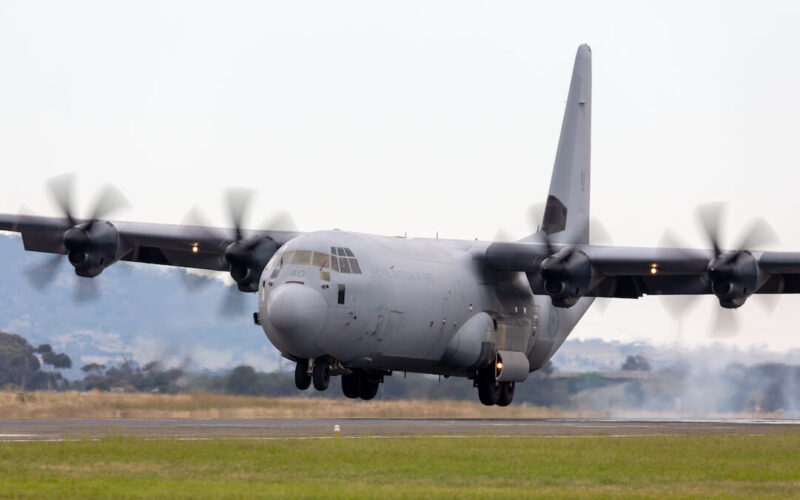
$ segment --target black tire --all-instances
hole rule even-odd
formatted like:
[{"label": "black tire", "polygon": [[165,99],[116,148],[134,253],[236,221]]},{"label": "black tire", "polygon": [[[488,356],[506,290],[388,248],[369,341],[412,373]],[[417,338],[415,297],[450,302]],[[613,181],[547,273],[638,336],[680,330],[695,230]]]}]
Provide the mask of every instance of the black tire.
[{"label": "black tire", "polygon": [[490,369],[484,369],[479,373],[478,382],[478,392],[480,401],[485,405],[490,406],[497,404],[500,396],[500,385],[496,382],[493,371],[494,367]]},{"label": "black tire", "polygon": [[369,400],[373,399],[376,395],[378,391],[380,383],[380,379],[373,379],[366,376],[366,374],[362,374],[360,378],[359,391],[359,397],[363,400]]},{"label": "black tire", "polygon": [[297,362],[295,370],[295,384],[298,390],[305,390],[309,388],[311,384],[311,377],[308,372],[308,360],[304,359]]},{"label": "black tire", "polygon": [[514,396],[515,386],[515,382],[501,382],[500,385],[500,392],[498,400],[496,405],[504,407],[509,405],[512,401]]},{"label": "black tire", "polygon": [[343,374],[341,377],[342,386],[342,390],[344,394],[347,398],[354,399],[360,397],[360,372],[354,372],[349,374]]},{"label": "black tire", "polygon": [[318,391],[323,391],[328,388],[330,379],[330,366],[326,358],[319,358],[314,362],[313,371],[313,376],[312,376],[314,388]]}]

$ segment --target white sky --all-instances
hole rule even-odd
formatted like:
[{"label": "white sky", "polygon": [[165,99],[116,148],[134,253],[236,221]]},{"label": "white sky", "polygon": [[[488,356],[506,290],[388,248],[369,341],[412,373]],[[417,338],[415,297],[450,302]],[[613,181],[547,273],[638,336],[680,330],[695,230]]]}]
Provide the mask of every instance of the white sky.
[{"label": "white sky", "polygon": [[[0,164],[5,180],[0,187],[0,212],[54,213],[44,190],[44,180],[61,172],[78,171],[84,210],[100,183],[113,182],[127,194],[134,208],[118,218],[177,224],[195,202],[222,225],[221,194],[223,186],[253,186],[259,191],[258,213],[287,209],[303,231],[339,227],[369,233],[492,239],[500,227],[520,237],[527,233],[526,208],[546,195],[575,50],[580,43],[589,42],[594,53],[593,210],[620,245],[655,246],[665,228],[672,227],[691,245],[702,245],[691,211],[700,203],[724,199],[732,203],[728,226],[732,237],[757,214],[770,220],[784,243],[778,248],[800,250],[797,189],[800,169],[799,113],[800,63],[796,36],[800,7],[796,2],[454,2],[433,2],[0,2]],[[591,311],[574,336],[703,344],[714,299],[707,297],[679,329],[653,298],[614,303],[603,316]],[[755,304],[742,310],[744,333],[727,343],[742,346],[758,344],[777,349],[800,346],[795,313],[800,298],[784,297],[771,317]]]}]

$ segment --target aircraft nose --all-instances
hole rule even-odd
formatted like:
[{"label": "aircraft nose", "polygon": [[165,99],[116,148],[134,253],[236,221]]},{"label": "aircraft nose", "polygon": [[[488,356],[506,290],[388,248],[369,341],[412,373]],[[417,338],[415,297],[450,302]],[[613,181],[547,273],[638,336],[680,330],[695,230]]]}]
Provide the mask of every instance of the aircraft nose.
[{"label": "aircraft nose", "polygon": [[279,286],[269,294],[266,304],[266,311],[269,322],[280,334],[297,342],[301,340],[299,336],[306,340],[310,340],[323,328],[327,313],[327,303],[320,293],[309,287],[296,283],[288,283]]}]

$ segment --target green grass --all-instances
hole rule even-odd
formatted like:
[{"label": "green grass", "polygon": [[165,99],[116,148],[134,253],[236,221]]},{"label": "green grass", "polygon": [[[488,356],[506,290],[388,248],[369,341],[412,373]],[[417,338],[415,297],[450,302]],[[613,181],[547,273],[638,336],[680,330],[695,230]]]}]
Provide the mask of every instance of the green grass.
[{"label": "green grass", "polygon": [[620,497],[663,498],[800,497],[800,434],[753,436],[720,435],[664,437],[624,437],[426,438],[387,438],[283,440],[263,441],[225,439],[205,441],[150,440],[134,438],[110,438],[97,441],[0,443],[0,498],[9,498],[324,498],[533,498]]}]

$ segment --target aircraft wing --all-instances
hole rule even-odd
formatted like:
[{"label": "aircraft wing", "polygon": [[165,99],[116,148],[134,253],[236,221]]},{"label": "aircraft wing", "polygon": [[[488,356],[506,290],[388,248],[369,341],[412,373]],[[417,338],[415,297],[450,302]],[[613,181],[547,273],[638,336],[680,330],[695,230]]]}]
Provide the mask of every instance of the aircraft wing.
[{"label": "aircraft wing", "polygon": [[745,251],[722,251],[718,254],[711,250],[668,248],[664,249],[583,245],[548,245],[544,243],[519,242],[515,243],[494,243],[487,248],[486,257],[488,265],[497,270],[526,272],[534,293],[549,295],[567,307],[581,296],[600,297],[639,298],[643,295],[680,295],[715,294],[729,307],[738,307],[751,293],[800,293],[800,252]]},{"label": "aircraft wing", "polygon": [[[78,219],[69,222],[64,218],[0,214],[0,230],[21,233],[25,250],[58,254],[76,253],[76,263],[85,254],[87,264],[83,275],[80,263],[75,269],[81,276],[91,276],[99,274],[103,268],[119,260],[218,271],[231,271],[237,257],[242,257],[241,264],[246,267],[264,267],[274,251],[299,233],[286,231],[264,231],[242,230],[238,240],[234,229],[209,227]],[[242,251],[232,257],[231,244],[238,241]]]}]

